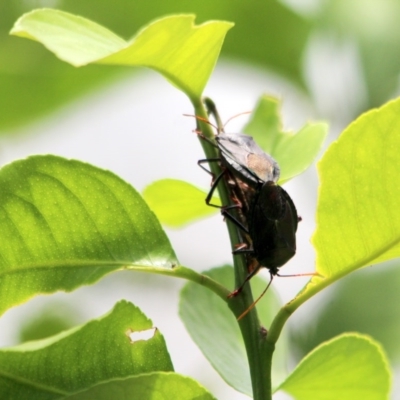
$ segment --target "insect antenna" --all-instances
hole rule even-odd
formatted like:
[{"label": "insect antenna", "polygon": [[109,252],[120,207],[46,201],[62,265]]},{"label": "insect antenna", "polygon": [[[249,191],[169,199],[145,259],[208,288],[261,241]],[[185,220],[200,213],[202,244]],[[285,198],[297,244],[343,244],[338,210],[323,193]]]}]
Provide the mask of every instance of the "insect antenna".
[{"label": "insect antenna", "polygon": [[[213,127],[217,132],[217,134],[224,133],[224,128],[230,121],[239,116],[249,114],[252,112],[250,111],[243,112],[233,115],[223,124],[214,102],[210,98],[204,97],[203,101],[206,107],[208,115],[212,115],[216,123],[216,125],[212,123],[207,119],[203,117],[195,115],[189,114],[183,114],[183,116],[192,117],[198,120],[206,123]],[[195,130],[198,134],[207,140],[207,138],[201,135],[201,130]]]},{"label": "insect antenna", "polygon": [[191,114],[185,114],[184,112],[183,116],[195,118],[197,120],[199,120],[208,124],[218,131],[220,131],[219,130],[218,126],[217,126],[212,123],[207,119],[203,117]]},{"label": "insect antenna", "polygon": [[248,312],[252,310],[261,299],[267,291],[270,286],[275,275],[279,277],[291,277],[312,276],[321,276],[320,274],[316,272],[311,272],[313,273],[302,273],[298,274],[282,275],[278,273],[274,274],[270,273],[270,280],[268,284],[264,290],[254,302],[237,318],[238,321],[242,319]]},{"label": "insect antenna", "polygon": [[226,127],[227,124],[232,120],[237,117],[244,115],[250,114],[253,112],[251,111],[247,111],[243,112],[236,114],[232,116],[225,122],[223,126]]},{"label": "insect antenna", "polygon": [[278,273],[277,272],[276,276],[281,277],[294,277],[311,276],[319,276],[323,277],[317,272],[311,272],[309,273],[291,274],[286,275],[282,275]]}]

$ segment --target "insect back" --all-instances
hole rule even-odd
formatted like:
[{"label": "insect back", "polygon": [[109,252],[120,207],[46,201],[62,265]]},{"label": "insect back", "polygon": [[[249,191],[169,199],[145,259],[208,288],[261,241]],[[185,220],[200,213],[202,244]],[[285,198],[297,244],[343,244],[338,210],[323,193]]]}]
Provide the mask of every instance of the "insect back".
[{"label": "insect back", "polygon": [[229,134],[222,132],[215,137],[221,156],[222,163],[232,172],[232,174],[253,187],[257,187],[262,183],[271,181],[275,183],[279,180],[280,170],[276,161],[269,155],[264,152],[257,144],[251,136],[243,134]]},{"label": "insect back", "polygon": [[261,266],[268,268],[272,275],[277,275],[279,268],[295,255],[296,249],[296,234],[298,222],[298,218],[297,211],[291,198],[283,188],[271,182],[265,182],[256,192],[247,216],[249,233],[253,243],[254,256]]}]

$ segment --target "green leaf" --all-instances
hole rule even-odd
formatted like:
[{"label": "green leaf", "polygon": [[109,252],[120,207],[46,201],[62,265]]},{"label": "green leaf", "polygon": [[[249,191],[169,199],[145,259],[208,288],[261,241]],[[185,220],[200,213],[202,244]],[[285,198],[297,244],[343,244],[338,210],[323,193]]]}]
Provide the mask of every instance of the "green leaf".
[{"label": "green leaf", "polygon": [[381,343],[392,362],[398,362],[400,357],[400,344],[399,340],[400,334],[400,297],[399,293],[400,279],[400,269],[393,265],[387,268],[382,268],[378,270],[364,269],[348,276],[336,283],[329,294],[328,300],[319,305],[318,313],[311,321],[302,324],[301,328],[295,327],[291,332],[291,337],[297,347],[297,353],[305,354],[322,342],[342,333],[354,331],[367,334],[373,337]]},{"label": "green leaf", "polygon": [[215,400],[215,398],[203,387],[197,382],[192,379],[175,373],[158,372],[124,379],[115,379],[111,381],[99,384],[82,392],[66,397],[66,400],[88,400],[92,399],[101,400],[167,400],[171,399],[178,400]]},{"label": "green leaf", "polygon": [[371,400],[388,400],[391,379],[387,359],[380,345],[367,336],[356,334],[345,334],[321,345],[304,358],[283,384],[279,388],[293,395],[296,400],[307,400],[311,399],[326,400],[352,400],[356,399]]},{"label": "green leaf", "polygon": [[[186,328],[194,341],[222,378],[231,386],[240,392],[252,396],[252,390],[245,349],[236,318],[223,300],[200,285],[192,283],[187,283],[181,292],[180,308],[179,312]],[[264,326],[269,326],[273,316],[279,306],[278,301],[271,288],[257,306],[261,320]],[[205,274],[225,286],[233,289],[233,268],[227,266],[210,270]],[[256,277],[250,280],[255,293],[260,293],[266,286],[267,282]],[[284,355],[281,347],[285,341],[284,339],[278,345],[279,351],[274,359],[278,368],[282,368]],[[275,370],[276,375],[281,374],[280,370]]]},{"label": "green leaf", "polygon": [[159,72],[185,93],[193,100],[199,99],[217,60],[226,32],[234,25],[228,22],[216,21],[209,22],[198,26],[194,26],[194,15],[181,15],[162,18],[150,24],[139,32],[132,40],[126,41],[100,25],[81,17],[57,10],[47,9],[33,11],[22,16],[14,25],[11,34],[39,41],[59,58],[75,66],[82,66],[91,63],[96,63],[120,65],[143,66],[151,68]]},{"label": "green leaf", "polygon": [[400,159],[397,152],[400,147],[400,99],[387,103],[381,108],[364,114],[349,126],[329,148],[318,165],[321,187],[320,185],[317,213],[317,227],[312,240],[317,253],[317,271],[322,275],[328,277],[349,272],[367,265],[374,264],[400,256],[400,215],[398,211],[398,203],[400,196],[400,187],[397,183],[398,174],[400,169]]},{"label": "green leaf", "polygon": [[[73,68],[69,65],[61,62],[42,46],[37,45],[29,41],[10,36],[9,31],[20,14],[33,8],[34,3],[9,2],[2,2],[0,20],[0,53],[2,59],[0,73],[0,111],[0,134],[11,134],[11,129],[32,121],[53,111],[69,102],[93,91],[97,88],[115,82],[117,78],[127,76],[128,68],[114,67],[105,68],[100,65],[92,65],[82,69]],[[113,18],[118,18],[116,13]]]},{"label": "green leaf", "polygon": [[278,163],[281,169],[281,173],[279,183],[282,184],[305,171],[310,166],[317,156],[327,135],[327,124],[323,123],[307,123],[298,133],[284,132],[282,129],[279,100],[270,96],[264,95],[260,99],[256,109],[253,113],[250,121],[244,129],[244,132],[252,136],[264,151],[273,156]]},{"label": "green leaf", "polygon": [[0,170],[0,243],[0,312],[4,312],[7,308],[20,303],[39,293],[50,293],[60,290],[70,291],[82,285],[91,284],[109,272],[133,265],[148,267],[169,267],[177,262],[169,242],[154,215],[139,195],[132,187],[110,172],[96,168],[88,164],[52,156],[36,156],[7,165]]},{"label": "green leaf", "polygon": [[[196,220],[216,213],[218,209],[205,205],[205,199],[208,193],[188,183],[180,180],[170,179],[165,179],[154,182],[143,190],[143,196],[150,208],[154,211],[161,223],[173,227],[178,227]],[[218,197],[213,196],[211,202],[213,204],[220,205],[221,203]]]},{"label": "green leaf", "polygon": [[[128,38],[148,22],[165,15],[188,13],[196,15],[199,21],[204,21],[218,19],[235,21],[236,26],[226,38],[221,54],[226,57],[237,59],[273,70],[287,77],[293,82],[303,86],[303,51],[307,44],[312,21],[302,17],[285,5],[274,0],[259,1],[253,0],[237,3],[233,8],[230,0],[214,0],[212,8],[206,2],[181,0],[168,1],[160,0],[127,2],[126,0],[96,0],[96,8],[89,2],[78,0],[46,1],[47,6],[55,5],[64,11],[89,18],[102,24],[124,38]],[[81,96],[96,87],[110,83],[111,78],[123,77],[126,73],[126,69],[96,65],[81,69],[72,68],[68,65],[60,62],[42,47],[8,35],[9,30],[20,15],[38,6],[39,2],[2,1],[0,17],[0,51],[2,55],[0,77],[0,131],[19,126],[48,113],[68,102]]]},{"label": "green leaf", "polygon": [[122,378],[157,371],[172,371],[173,369],[164,339],[157,329],[150,333],[154,335],[148,340],[132,340],[129,335],[153,329],[153,323],[136,307],[125,301],[120,301],[111,312],[100,318],[47,339],[29,342],[0,351],[0,367],[1,371],[0,388],[3,398],[10,400],[45,400],[58,399],[101,382],[116,378]]}]

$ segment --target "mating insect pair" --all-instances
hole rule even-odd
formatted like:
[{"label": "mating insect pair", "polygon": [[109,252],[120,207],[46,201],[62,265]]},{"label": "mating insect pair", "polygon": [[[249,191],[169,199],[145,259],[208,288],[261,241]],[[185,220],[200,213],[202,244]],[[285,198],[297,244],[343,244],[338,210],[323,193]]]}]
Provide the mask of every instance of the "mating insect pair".
[{"label": "mating insect pair", "polygon": [[[223,169],[222,173],[214,179],[211,189],[206,199],[208,205],[220,208],[223,215],[237,225],[246,237],[246,243],[236,249],[233,253],[248,253],[254,262],[250,271],[241,286],[231,293],[231,297],[237,295],[242,289],[245,283],[255,275],[261,267],[268,268],[270,275],[270,282],[262,294],[256,301],[240,318],[246,314],[264,294],[270,285],[275,275],[279,275],[278,270],[296,253],[296,233],[299,219],[294,203],[286,191],[277,184],[280,174],[279,166],[274,159],[263,151],[250,136],[243,134],[229,134],[225,133],[215,105],[210,99],[206,98],[204,102],[207,108],[208,114],[213,116],[217,123],[217,134],[213,143],[200,134],[200,136],[218,148],[220,154],[220,158],[200,160],[199,165],[206,171],[211,174],[202,164],[206,162],[220,162]],[[233,204],[218,206],[211,203],[212,196],[219,183],[224,177],[228,183]],[[237,209],[237,217],[230,213],[233,208]]]}]

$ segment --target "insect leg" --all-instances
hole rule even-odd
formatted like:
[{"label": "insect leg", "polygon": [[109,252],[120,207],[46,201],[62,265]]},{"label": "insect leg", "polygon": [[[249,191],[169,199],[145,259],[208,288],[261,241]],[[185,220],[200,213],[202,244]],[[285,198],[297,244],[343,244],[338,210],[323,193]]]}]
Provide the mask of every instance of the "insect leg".
[{"label": "insect leg", "polygon": [[198,161],[198,165],[205,171],[213,177],[213,180],[211,188],[205,200],[206,204],[209,206],[221,209],[221,213],[224,217],[228,219],[245,232],[248,233],[248,229],[236,218],[228,211],[231,209],[236,208],[240,208],[242,204],[234,204],[227,206],[222,206],[211,203],[212,196],[218,185],[220,181],[225,174],[227,170],[224,170],[215,178],[214,174],[202,165],[207,162],[217,162],[221,161],[220,158],[213,158],[211,159],[202,159]]},{"label": "insect leg", "polygon": [[274,276],[271,272],[270,275],[270,280],[268,284],[264,290],[258,298],[237,318],[238,321],[242,319],[249,311],[253,309],[258,302],[264,295],[267,291],[271,284]]},{"label": "insect leg", "polygon": [[[245,284],[258,272],[261,267],[259,264],[258,267],[254,268],[246,277],[242,284],[236,289],[228,295],[228,298],[230,298],[234,297],[239,294],[242,290]],[[272,279],[271,280],[272,282]]]},{"label": "insect leg", "polygon": [[215,179],[215,175],[209,170],[205,167],[203,165],[204,163],[215,162],[219,162],[222,160],[219,158],[212,158],[210,159],[204,159],[198,160],[198,164],[200,168],[201,168],[206,172],[213,177],[213,181]]},{"label": "insect leg", "polygon": [[[243,225],[240,221],[227,211],[230,209],[234,208],[238,208],[241,206],[236,204],[230,206],[222,207],[221,212],[221,214],[235,224],[235,225],[246,233],[248,234],[249,233],[248,228]],[[240,251],[234,251],[234,253],[236,252],[240,252]],[[241,252],[245,252],[242,249]]]},{"label": "insect leg", "polygon": [[225,207],[219,205],[213,204],[211,202],[212,197],[219,183],[226,171],[224,169],[215,179],[215,175],[212,172],[207,169],[202,165],[206,162],[215,162],[220,161],[219,157],[214,159],[203,159],[198,161],[198,165],[205,171],[213,177],[211,188],[205,200],[206,204],[209,206],[222,209]]}]

